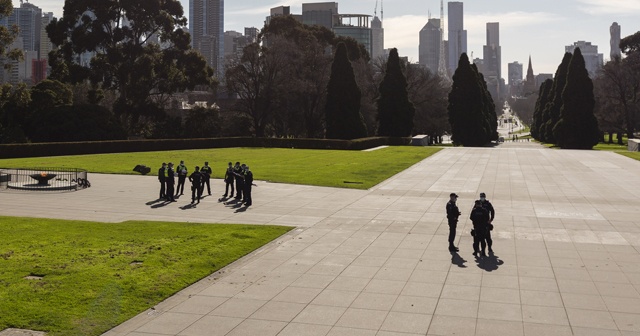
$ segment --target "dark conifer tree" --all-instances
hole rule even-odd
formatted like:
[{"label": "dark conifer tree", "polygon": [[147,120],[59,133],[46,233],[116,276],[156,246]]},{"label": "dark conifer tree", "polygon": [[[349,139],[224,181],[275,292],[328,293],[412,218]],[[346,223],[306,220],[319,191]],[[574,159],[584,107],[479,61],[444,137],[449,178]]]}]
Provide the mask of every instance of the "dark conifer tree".
[{"label": "dark conifer tree", "polygon": [[367,132],[363,117],[360,111],[361,97],[361,92],[358,87],[353,69],[348,57],[346,47],[344,43],[338,43],[331,70],[331,76],[328,83],[325,110],[326,134],[326,138],[333,139],[352,139],[366,137]]},{"label": "dark conifer tree", "polygon": [[476,64],[472,64],[472,67],[476,73],[478,80],[478,84],[482,90],[482,97],[483,99],[482,104],[483,108],[483,112],[485,116],[485,126],[484,126],[487,137],[487,142],[498,139],[497,124],[497,115],[495,109],[495,104],[493,99],[488,89],[486,82],[482,73],[477,68]]},{"label": "dark conifer tree", "polygon": [[407,81],[402,69],[397,49],[393,48],[389,55],[385,75],[380,85],[379,90],[380,95],[377,101],[378,111],[378,129],[377,134],[381,136],[406,137],[411,135],[413,128],[413,122],[415,111],[413,103],[409,100],[407,88]]},{"label": "dark conifer tree", "polygon": [[452,140],[456,145],[471,146],[482,146],[486,144],[488,137],[484,127],[486,124],[486,119],[483,110],[483,93],[478,81],[478,77],[476,73],[469,62],[467,54],[463,53],[460,57],[458,65],[453,77],[453,81],[448,101],[448,111],[452,134]]},{"label": "dark conifer tree", "polygon": [[586,69],[585,62],[580,49],[576,48],[571,59],[567,76],[567,81],[562,96],[563,103],[560,114],[560,118],[553,130],[557,143],[561,148],[572,149],[592,149],[598,142],[600,137],[598,123],[594,113],[595,100],[593,90],[593,84]]},{"label": "dark conifer tree", "polygon": [[544,108],[550,100],[552,93],[553,79],[546,79],[542,84],[539,90],[538,100],[537,100],[534,111],[532,124],[530,128],[531,132],[531,136],[535,139],[540,141],[540,130],[542,122],[542,115],[544,111]]},{"label": "dark conifer tree", "polygon": [[567,74],[572,55],[572,53],[565,53],[561,63],[558,67],[554,77],[554,81],[551,90],[552,96],[546,105],[543,114],[542,123],[539,130],[540,140],[547,143],[556,143],[556,141],[553,133],[553,129],[558,121],[560,114],[560,110],[562,106],[562,93],[566,84]]}]

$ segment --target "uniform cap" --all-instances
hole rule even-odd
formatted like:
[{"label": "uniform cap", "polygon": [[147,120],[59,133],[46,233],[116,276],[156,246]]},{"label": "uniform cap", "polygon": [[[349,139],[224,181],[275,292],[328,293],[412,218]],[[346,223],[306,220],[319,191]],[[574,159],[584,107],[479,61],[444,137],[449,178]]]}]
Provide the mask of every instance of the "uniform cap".
[{"label": "uniform cap", "polygon": [[460,197],[455,193],[451,193],[450,196],[451,197]]},{"label": "uniform cap", "polygon": [[481,192],[480,195],[480,197],[486,197],[486,194],[483,192]]}]

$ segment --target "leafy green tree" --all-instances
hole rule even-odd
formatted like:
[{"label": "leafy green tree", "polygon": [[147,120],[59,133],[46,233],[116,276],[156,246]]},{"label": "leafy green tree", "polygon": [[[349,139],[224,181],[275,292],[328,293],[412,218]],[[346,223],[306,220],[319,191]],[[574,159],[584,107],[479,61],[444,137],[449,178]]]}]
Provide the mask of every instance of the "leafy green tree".
[{"label": "leafy green tree", "polygon": [[340,42],[337,47],[333,62],[331,69],[331,75],[327,87],[327,95],[325,108],[326,138],[331,139],[351,139],[367,137],[367,130],[360,109],[361,92],[357,84],[351,63],[348,57],[346,45]]},{"label": "leafy green tree", "polygon": [[413,121],[415,112],[415,108],[413,104],[409,99],[407,88],[407,81],[403,72],[397,49],[393,48],[390,52],[384,77],[379,88],[380,95],[377,102],[378,108],[378,129],[377,134],[381,136],[403,137],[410,136],[413,130]]},{"label": "leafy green tree", "polygon": [[463,53],[460,57],[458,66],[453,76],[453,81],[448,101],[448,105],[449,123],[451,124],[452,140],[455,145],[472,146],[483,146],[489,142],[489,135],[485,128],[486,120],[483,108],[483,91],[478,82],[478,78],[477,74],[473,69],[470,63],[467,54]]},{"label": "leafy green tree", "polygon": [[[13,49],[9,50],[8,48],[19,35],[19,28],[16,24],[8,27],[0,26],[0,57],[6,57],[11,60],[17,60],[22,59],[23,55],[23,51],[20,49]],[[11,0],[0,0],[0,19],[9,16],[13,11],[13,6]]]},{"label": "leafy green tree", "polygon": [[539,91],[538,99],[536,103],[535,108],[533,115],[533,120],[532,124],[530,128],[532,137],[537,140],[540,140],[540,130],[542,122],[542,115],[544,108],[547,104],[550,98],[552,92],[553,80],[551,79],[546,79],[542,84]]},{"label": "leafy green tree", "polygon": [[62,105],[48,109],[43,109],[36,119],[35,117],[31,125],[32,130],[30,138],[35,142],[55,142],[88,141],[121,140],[126,138],[126,132],[114,114],[106,108],[98,105],[88,105]]},{"label": "leafy green tree", "polygon": [[485,131],[490,141],[491,140],[498,140],[496,107],[492,97],[488,89],[486,82],[482,73],[480,72],[475,64],[472,64],[472,67],[478,79],[478,84],[482,91],[482,102],[483,112],[485,120],[484,125]]},{"label": "leafy green tree", "polygon": [[22,143],[27,142],[28,138],[24,131],[28,124],[30,118],[31,112],[29,107],[31,102],[31,98],[30,91],[23,82],[15,86],[8,84],[0,86],[0,143]]},{"label": "leafy green tree", "polygon": [[572,54],[567,52],[564,55],[560,65],[557,68],[551,90],[552,96],[546,105],[542,115],[542,123],[539,132],[540,140],[547,143],[557,143],[555,137],[553,130],[560,117],[560,111],[563,103],[562,96],[566,83],[569,66],[572,56]]},{"label": "leafy green tree", "polygon": [[599,139],[599,129],[597,120],[594,114],[594,108],[595,102],[593,90],[593,84],[586,69],[585,62],[580,49],[575,48],[569,67],[566,84],[562,96],[562,106],[560,114],[560,118],[553,130],[557,143],[561,148],[572,149],[590,149],[598,143]]},{"label": "leafy green tree", "polygon": [[221,126],[221,121],[219,113],[219,109],[216,105],[212,107],[195,107],[188,112],[184,125],[184,138],[208,138],[220,136]]},{"label": "leafy green tree", "polygon": [[[181,27],[187,23],[179,0],[120,1],[116,0],[86,1],[82,0],[66,0],[64,8],[63,17],[47,26],[47,32],[51,40],[58,48],[49,55],[54,79],[74,84],[90,80],[97,89],[111,90],[119,94],[112,110],[125,117],[132,133],[140,133],[140,117],[163,110],[152,107],[159,105],[154,99],[164,95],[193,89],[198,85],[211,85],[215,82],[212,77],[213,72],[202,56],[190,48],[190,36]],[[77,56],[89,52],[95,53],[89,66],[76,62]],[[152,36],[158,36],[163,45],[148,42]]]}]

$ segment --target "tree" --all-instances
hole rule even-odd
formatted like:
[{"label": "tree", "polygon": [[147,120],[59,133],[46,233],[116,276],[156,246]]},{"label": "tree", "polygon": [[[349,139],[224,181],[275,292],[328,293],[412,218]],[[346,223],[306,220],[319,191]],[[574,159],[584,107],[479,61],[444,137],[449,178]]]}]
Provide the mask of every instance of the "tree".
[{"label": "tree", "polygon": [[560,117],[560,112],[563,102],[562,95],[566,84],[569,65],[573,54],[566,52],[563,57],[561,63],[558,67],[554,77],[554,81],[551,89],[552,97],[546,105],[542,115],[542,125],[539,131],[540,140],[549,143],[557,143],[553,130]]},{"label": "tree", "polygon": [[558,144],[561,148],[574,149],[590,149],[598,143],[599,135],[598,123],[594,114],[594,109],[595,101],[593,91],[593,85],[586,68],[583,56],[579,48],[575,48],[568,70],[566,84],[562,96],[562,105],[559,121],[553,129],[553,132]]},{"label": "tree", "polygon": [[449,86],[443,78],[423,67],[416,64],[410,64],[406,67],[407,89],[410,101],[412,101],[416,109],[414,117],[414,134],[425,134],[429,135],[431,141],[436,142],[446,133],[450,132],[447,113],[447,94],[449,90]]},{"label": "tree", "polygon": [[219,113],[219,107],[215,105],[209,108],[205,107],[195,107],[189,111],[184,124],[184,138],[210,138],[219,136],[221,131],[221,119]]},{"label": "tree", "polygon": [[[20,49],[13,49],[9,50],[9,47],[18,36],[19,34],[19,27],[16,25],[6,27],[0,24],[0,57],[6,57],[11,60],[18,60],[22,59],[23,55],[23,51]],[[0,0],[0,19],[8,16],[12,14],[13,10],[12,0]]]},{"label": "tree", "polygon": [[[123,115],[129,124],[130,131],[136,133],[140,131],[139,118],[161,110],[154,108],[160,105],[155,99],[172,93],[195,89],[195,85],[211,85],[215,82],[212,77],[213,71],[200,54],[190,48],[190,37],[181,27],[187,23],[179,0],[120,1],[114,0],[89,1],[77,0],[66,0],[61,20],[54,19],[47,27],[49,38],[58,48],[49,55],[54,79],[73,84],[90,80],[94,88],[114,91],[119,94],[113,110],[117,113]],[[77,57],[86,52],[95,53],[89,66],[76,62]],[[163,44],[162,49],[158,43],[149,43],[151,36],[157,36]]]},{"label": "tree", "polygon": [[530,127],[531,136],[536,140],[540,140],[540,131],[542,123],[542,116],[544,109],[548,102],[552,93],[553,79],[547,79],[541,84],[538,97],[533,115],[533,119],[532,123]]},{"label": "tree", "polygon": [[455,145],[472,146],[483,146],[489,142],[489,135],[485,128],[486,120],[483,108],[483,92],[478,83],[477,73],[473,69],[470,63],[467,54],[463,53],[460,57],[458,65],[453,77],[453,81],[450,93],[448,99],[448,111],[452,134],[452,140]]},{"label": "tree", "polygon": [[353,69],[347,53],[347,49],[345,43],[339,43],[337,47],[331,69],[331,75],[327,87],[327,95],[325,108],[326,138],[331,139],[351,139],[367,137],[367,130],[360,109],[360,105],[361,93],[356,82]]},{"label": "tree", "polygon": [[486,82],[482,73],[477,68],[476,64],[472,64],[472,68],[476,74],[478,80],[478,84],[482,91],[482,103],[484,118],[484,127],[489,138],[489,140],[498,140],[496,107],[492,97],[488,89]]},{"label": "tree", "polygon": [[31,126],[31,140],[38,142],[49,142],[92,141],[115,140],[126,139],[126,132],[112,112],[104,107],[96,105],[61,105],[48,109],[44,109],[39,113],[38,117],[33,119]]},{"label": "tree", "polygon": [[413,103],[409,100],[407,88],[407,81],[402,69],[397,49],[393,48],[390,52],[384,77],[379,88],[380,95],[377,102],[378,108],[378,129],[377,134],[381,136],[403,137],[410,136],[413,130],[413,122],[415,111]]},{"label": "tree", "polygon": [[30,108],[31,98],[30,91],[23,82],[15,86],[8,84],[0,86],[0,143],[23,143],[28,141],[27,137],[24,131],[28,123],[30,116]]}]

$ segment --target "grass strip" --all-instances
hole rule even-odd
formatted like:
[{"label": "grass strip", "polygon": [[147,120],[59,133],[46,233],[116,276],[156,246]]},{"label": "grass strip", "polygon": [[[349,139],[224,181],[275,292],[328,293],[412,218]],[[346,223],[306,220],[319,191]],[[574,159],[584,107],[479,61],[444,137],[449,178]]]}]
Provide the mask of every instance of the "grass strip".
[{"label": "grass strip", "polygon": [[98,335],[129,319],[192,284],[289,231],[291,227],[221,224],[206,224],[134,221],[110,223],[15,217],[0,217],[0,331],[10,327],[45,331],[52,335]]}]

